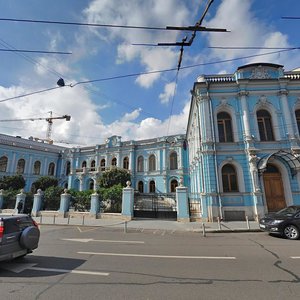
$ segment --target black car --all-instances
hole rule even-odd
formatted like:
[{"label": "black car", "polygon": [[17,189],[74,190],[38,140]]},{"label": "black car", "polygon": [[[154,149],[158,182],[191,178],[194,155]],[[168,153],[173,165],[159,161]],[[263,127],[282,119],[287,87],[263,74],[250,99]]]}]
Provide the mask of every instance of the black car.
[{"label": "black car", "polygon": [[294,240],[299,239],[300,233],[300,206],[290,206],[277,212],[268,214],[264,218],[260,219],[259,224],[261,230],[266,231],[270,233],[279,234],[283,236],[288,239]]},{"label": "black car", "polygon": [[31,252],[38,247],[40,232],[37,223],[33,220],[31,216],[25,214],[21,214],[11,215],[0,214],[0,261],[9,260],[19,257],[24,256]]}]

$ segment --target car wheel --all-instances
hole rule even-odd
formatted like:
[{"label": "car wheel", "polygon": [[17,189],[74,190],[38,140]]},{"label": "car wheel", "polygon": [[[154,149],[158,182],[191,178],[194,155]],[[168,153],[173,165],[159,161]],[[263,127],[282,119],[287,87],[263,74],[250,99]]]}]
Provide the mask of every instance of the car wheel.
[{"label": "car wheel", "polygon": [[285,238],[293,240],[295,240],[299,238],[299,229],[293,225],[289,225],[285,227],[283,233]]},{"label": "car wheel", "polygon": [[26,228],[25,228],[22,233],[20,239],[20,244],[22,248],[32,250],[37,248],[39,240],[40,234],[39,230],[37,227],[31,226]]}]

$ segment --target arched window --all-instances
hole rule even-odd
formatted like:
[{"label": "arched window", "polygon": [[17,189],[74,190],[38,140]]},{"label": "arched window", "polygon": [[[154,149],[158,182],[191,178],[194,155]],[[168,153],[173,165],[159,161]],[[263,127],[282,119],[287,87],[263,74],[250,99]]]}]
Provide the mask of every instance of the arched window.
[{"label": "arched window", "polygon": [[171,193],[177,192],[176,191],[176,187],[178,187],[178,181],[175,179],[174,178],[171,182],[170,189]]},{"label": "arched window", "polygon": [[296,120],[297,124],[298,132],[300,135],[300,109],[295,111]]},{"label": "arched window", "polygon": [[89,190],[94,190],[94,180],[92,179],[90,179],[89,184]]},{"label": "arched window", "polygon": [[114,157],[111,162],[112,167],[113,166],[117,166],[117,159]]},{"label": "arched window", "polygon": [[219,138],[219,142],[233,142],[233,141],[232,122],[231,117],[228,113],[224,112],[221,112],[217,114],[218,130]]},{"label": "arched window", "polygon": [[178,169],[177,157],[177,153],[176,152],[172,152],[170,156],[170,168],[171,170],[175,170]]},{"label": "arched window", "polygon": [[50,176],[54,176],[55,166],[55,165],[52,161],[49,165],[48,170],[48,175]]},{"label": "arched window", "polygon": [[86,168],[87,164],[86,161],[83,161],[82,164],[82,168]]},{"label": "arched window", "polygon": [[95,160],[92,160],[91,165],[91,171],[95,171],[96,170],[95,165],[96,167],[96,163]]},{"label": "arched window", "polygon": [[229,164],[227,164],[222,167],[222,173],[223,191],[226,192],[238,192],[238,188],[237,175],[236,171],[233,165]]},{"label": "arched window", "polygon": [[274,137],[272,125],[272,120],[271,116],[269,112],[265,110],[260,110],[258,111],[257,112],[257,119],[260,137],[260,140],[263,141],[274,141]]},{"label": "arched window", "polygon": [[100,167],[101,171],[105,171],[105,166],[106,162],[105,159],[102,159],[100,162]]},{"label": "arched window", "polygon": [[140,193],[144,193],[144,186],[143,181],[139,181],[138,184],[138,190]]},{"label": "arched window", "polygon": [[7,169],[8,159],[6,156],[2,156],[0,159],[0,172],[6,172]]},{"label": "arched window", "polygon": [[144,170],[144,160],[143,156],[139,156],[138,158],[137,165],[137,172],[143,172]]},{"label": "arched window", "polygon": [[19,174],[24,174],[25,166],[25,160],[23,159],[19,159],[17,164],[17,168],[16,173]]},{"label": "arched window", "polygon": [[70,174],[71,168],[71,164],[68,160],[66,163],[66,175],[68,176]]},{"label": "arched window", "polygon": [[36,175],[40,175],[41,163],[40,161],[35,161],[33,169],[33,174]]},{"label": "arched window", "polygon": [[123,160],[123,168],[128,170],[129,168],[129,158],[127,157],[126,156]]},{"label": "arched window", "polygon": [[155,171],[156,169],[156,160],[155,155],[151,154],[153,155],[150,155],[149,160],[149,171]]},{"label": "arched window", "polygon": [[153,181],[150,181],[149,186],[149,192],[151,193],[155,193],[156,189],[155,185],[155,181],[151,180]]}]

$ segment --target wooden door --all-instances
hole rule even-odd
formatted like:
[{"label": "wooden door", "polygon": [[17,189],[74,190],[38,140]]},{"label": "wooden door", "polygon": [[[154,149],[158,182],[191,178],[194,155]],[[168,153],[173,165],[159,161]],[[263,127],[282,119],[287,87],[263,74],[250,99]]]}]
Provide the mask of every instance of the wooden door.
[{"label": "wooden door", "polygon": [[270,212],[275,212],[280,210],[286,207],[286,203],[284,195],[284,190],[281,175],[280,173],[275,173],[271,172],[273,173],[264,173],[263,177],[264,179],[264,184],[265,194],[268,210]]}]

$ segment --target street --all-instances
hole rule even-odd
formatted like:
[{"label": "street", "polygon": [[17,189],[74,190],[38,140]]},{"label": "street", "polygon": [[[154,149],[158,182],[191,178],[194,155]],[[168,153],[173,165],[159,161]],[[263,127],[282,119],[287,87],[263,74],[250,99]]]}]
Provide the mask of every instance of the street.
[{"label": "street", "polygon": [[149,299],[298,299],[300,292],[300,258],[299,241],[290,241],[261,232],[253,233],[210,233],[205,237],[199,233],[178,231],[150,230],[131,230],[126,233],[120,228],[113,228],[41,225],[41,238],[39,248],[25,258],[10,262],[1,263],[0,268],[1,280],[0,284],[1,292],[0,299]]}]

